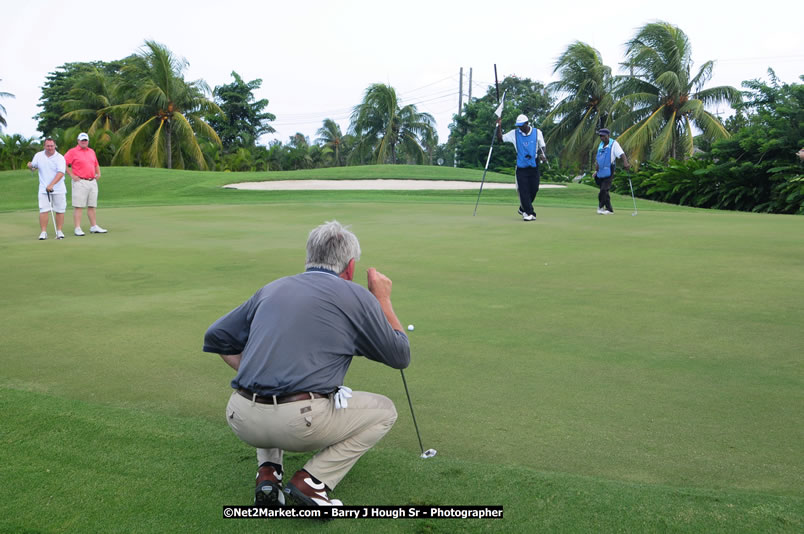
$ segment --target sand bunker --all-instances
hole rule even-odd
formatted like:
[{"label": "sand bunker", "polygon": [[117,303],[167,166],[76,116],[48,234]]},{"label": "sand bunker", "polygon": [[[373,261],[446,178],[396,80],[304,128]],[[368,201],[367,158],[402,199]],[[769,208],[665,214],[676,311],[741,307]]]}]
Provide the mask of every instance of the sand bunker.
[{"label": "sand bunker", "polygon": [[[438,190],[479,189],[479,182],[455,181],[420,180],[381,179],[379,180],[290,180],[236,183],[223,186],[225,188],[244,190]],[[483,189],[515,189],[515,184],[493,183],[486,182]],[[567,186],[552,184],[543,184],[539,188],[562,188]]]}]

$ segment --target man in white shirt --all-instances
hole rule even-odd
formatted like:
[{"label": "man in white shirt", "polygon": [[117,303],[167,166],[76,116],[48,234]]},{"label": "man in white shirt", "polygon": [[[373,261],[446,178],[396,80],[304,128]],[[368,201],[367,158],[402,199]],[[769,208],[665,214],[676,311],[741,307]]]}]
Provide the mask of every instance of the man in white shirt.
[{"label": "man in white shirt", "polygon": [[46,138],[44,145],[44,150],[36,153],[32,161],[27,164],[29,169],[37,169],[39,177],[39,188],[38,192],[40,233],[39,240],[47,239],[48,212],[55,211],[56,239],[65,238],[62,230],[66,208],[66,187],[64,181],[66,167],[65,158],[57,152],[55,143],[52,138]]},{"label": "man in white shirt", "polygon": [[527,115],[521,114],[516,119],[517,128],[509,131],[503,135],[501,129],[501,118],[497,122],[497,135],[500,142],[508,142],[514,144],[517,153],[516,172],[516,181],[517,189],[520,199],[520,205],[518,213],[522,215],[524,221],[534,221],[536,217],[533,207],[533,202],[539,190],[540,180],[539,160],[546,161],[544,150],[546,146],[542,133],[539,129],[531,127]]},{"label": "man in white shirt", "polygon": [[596,183],[600,187],[599,198],[599,204],[597,213],[603,215],[612,215],[614,212],[610,199],[609,191],[612,185],[615,169],[615,164],[617,159],[621,159],[626,169],[630,169],[630,164],[626,155],[617,141],[610,139],[610,129],[603,128],[598,131],[601,140],[596,155],[596,171],[593,175]]}]

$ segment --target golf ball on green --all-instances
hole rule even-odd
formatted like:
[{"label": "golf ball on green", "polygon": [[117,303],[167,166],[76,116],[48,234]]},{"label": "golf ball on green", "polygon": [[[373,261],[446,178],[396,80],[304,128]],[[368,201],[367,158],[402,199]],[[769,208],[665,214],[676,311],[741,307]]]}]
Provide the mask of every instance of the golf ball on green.
[{"label": "golf ball on green", "polygon": [[413,324],[409,324],[407,328],[409,332],[414,330],[414,326]]}]

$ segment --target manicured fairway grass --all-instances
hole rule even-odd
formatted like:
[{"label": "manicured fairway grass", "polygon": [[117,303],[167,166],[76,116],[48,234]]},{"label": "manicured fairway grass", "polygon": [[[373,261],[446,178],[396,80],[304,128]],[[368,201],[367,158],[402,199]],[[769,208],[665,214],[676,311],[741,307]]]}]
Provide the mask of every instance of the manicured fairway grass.
[{"label": "manicured fairway grass", "polygon": [[[801,353],[804,346],[804,218],[686,210],[640,202],[640,216],[630,217],[630,198],[615,198],[616,216],[595,215],[596,190],[582,186],[540,192],[537,223],[520,222],[513,192],[484,191],[477,217],[471,217],[477,191],[426,193],[265,193],[218,191],[203,173],[166,173],[157,180],[145,169],[106,169],[108,207],[98,212],[109,235],[36,242],[36,221],[23,173],[0,173],[14,201],[0,200],[3,347],[0,353],[0,451],[0,531],[41,532],[267,531],[489,532],[588,531],[800,532],[804,527],[804,376]],[[222,417],[232,373],[217,357],[200,352],[203,332],[212,321],[250,296],[260,285],[303,268],[305,238],[311,227],[333,218],[353,225],[364,251],[358,270],[374,265],[394,279],[394,308],[404,324],[412,323],[413,363],[406,373],[425,447],[439,449],[438,457],[422,461],[399,372],[356,358],[346,379],[350,387],[384,393],[394,400],[401,417],[387,437],[358,464],[334,493],[348,504],[502,504],[507,518],[501,521],[417,520],[336,521],[329,524],[222,520],[221,505],[249,503],[255,465],[252,452],[232,435]],[[288,455],[286,468],[297,469],[308,456]],[[136,183],[151,186],[138,198]]]}]

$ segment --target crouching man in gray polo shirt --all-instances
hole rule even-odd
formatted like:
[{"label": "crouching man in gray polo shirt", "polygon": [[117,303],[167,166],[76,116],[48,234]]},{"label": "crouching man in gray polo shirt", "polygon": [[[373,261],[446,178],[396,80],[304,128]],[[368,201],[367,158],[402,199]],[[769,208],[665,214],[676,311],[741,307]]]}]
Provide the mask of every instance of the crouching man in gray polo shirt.
[{"label": "crouching man in gray polo shirt", "polygon": [[[342,505],[341,501],[330,498],[329,494],[362,455],[389,431],[398,416],[393,402],[385,396],[344,388],[344,378],[354,355],[360,355],[397,369],[405,369],[410,363],[409,342],[391,304],[391,280],[373,268],[367,270],[368,290],[353,282],[355,263],[360,258],[360,247],[356,236],[336,220],[313,229],[307,240],[306,272],[276,280],[257,291],[249,300],[216,321],[206,332],[203,350],[220,355],[237,373],[231,384],[234,389],[226,409],[227,422],[239,438],[257,449],[258,466],[255,505],[272,506],[285,504],[284,492],[300,504],[316,506]],[[283,489],[283,450],[298,452],[317,451],[301,470],[297,471]]]}]

